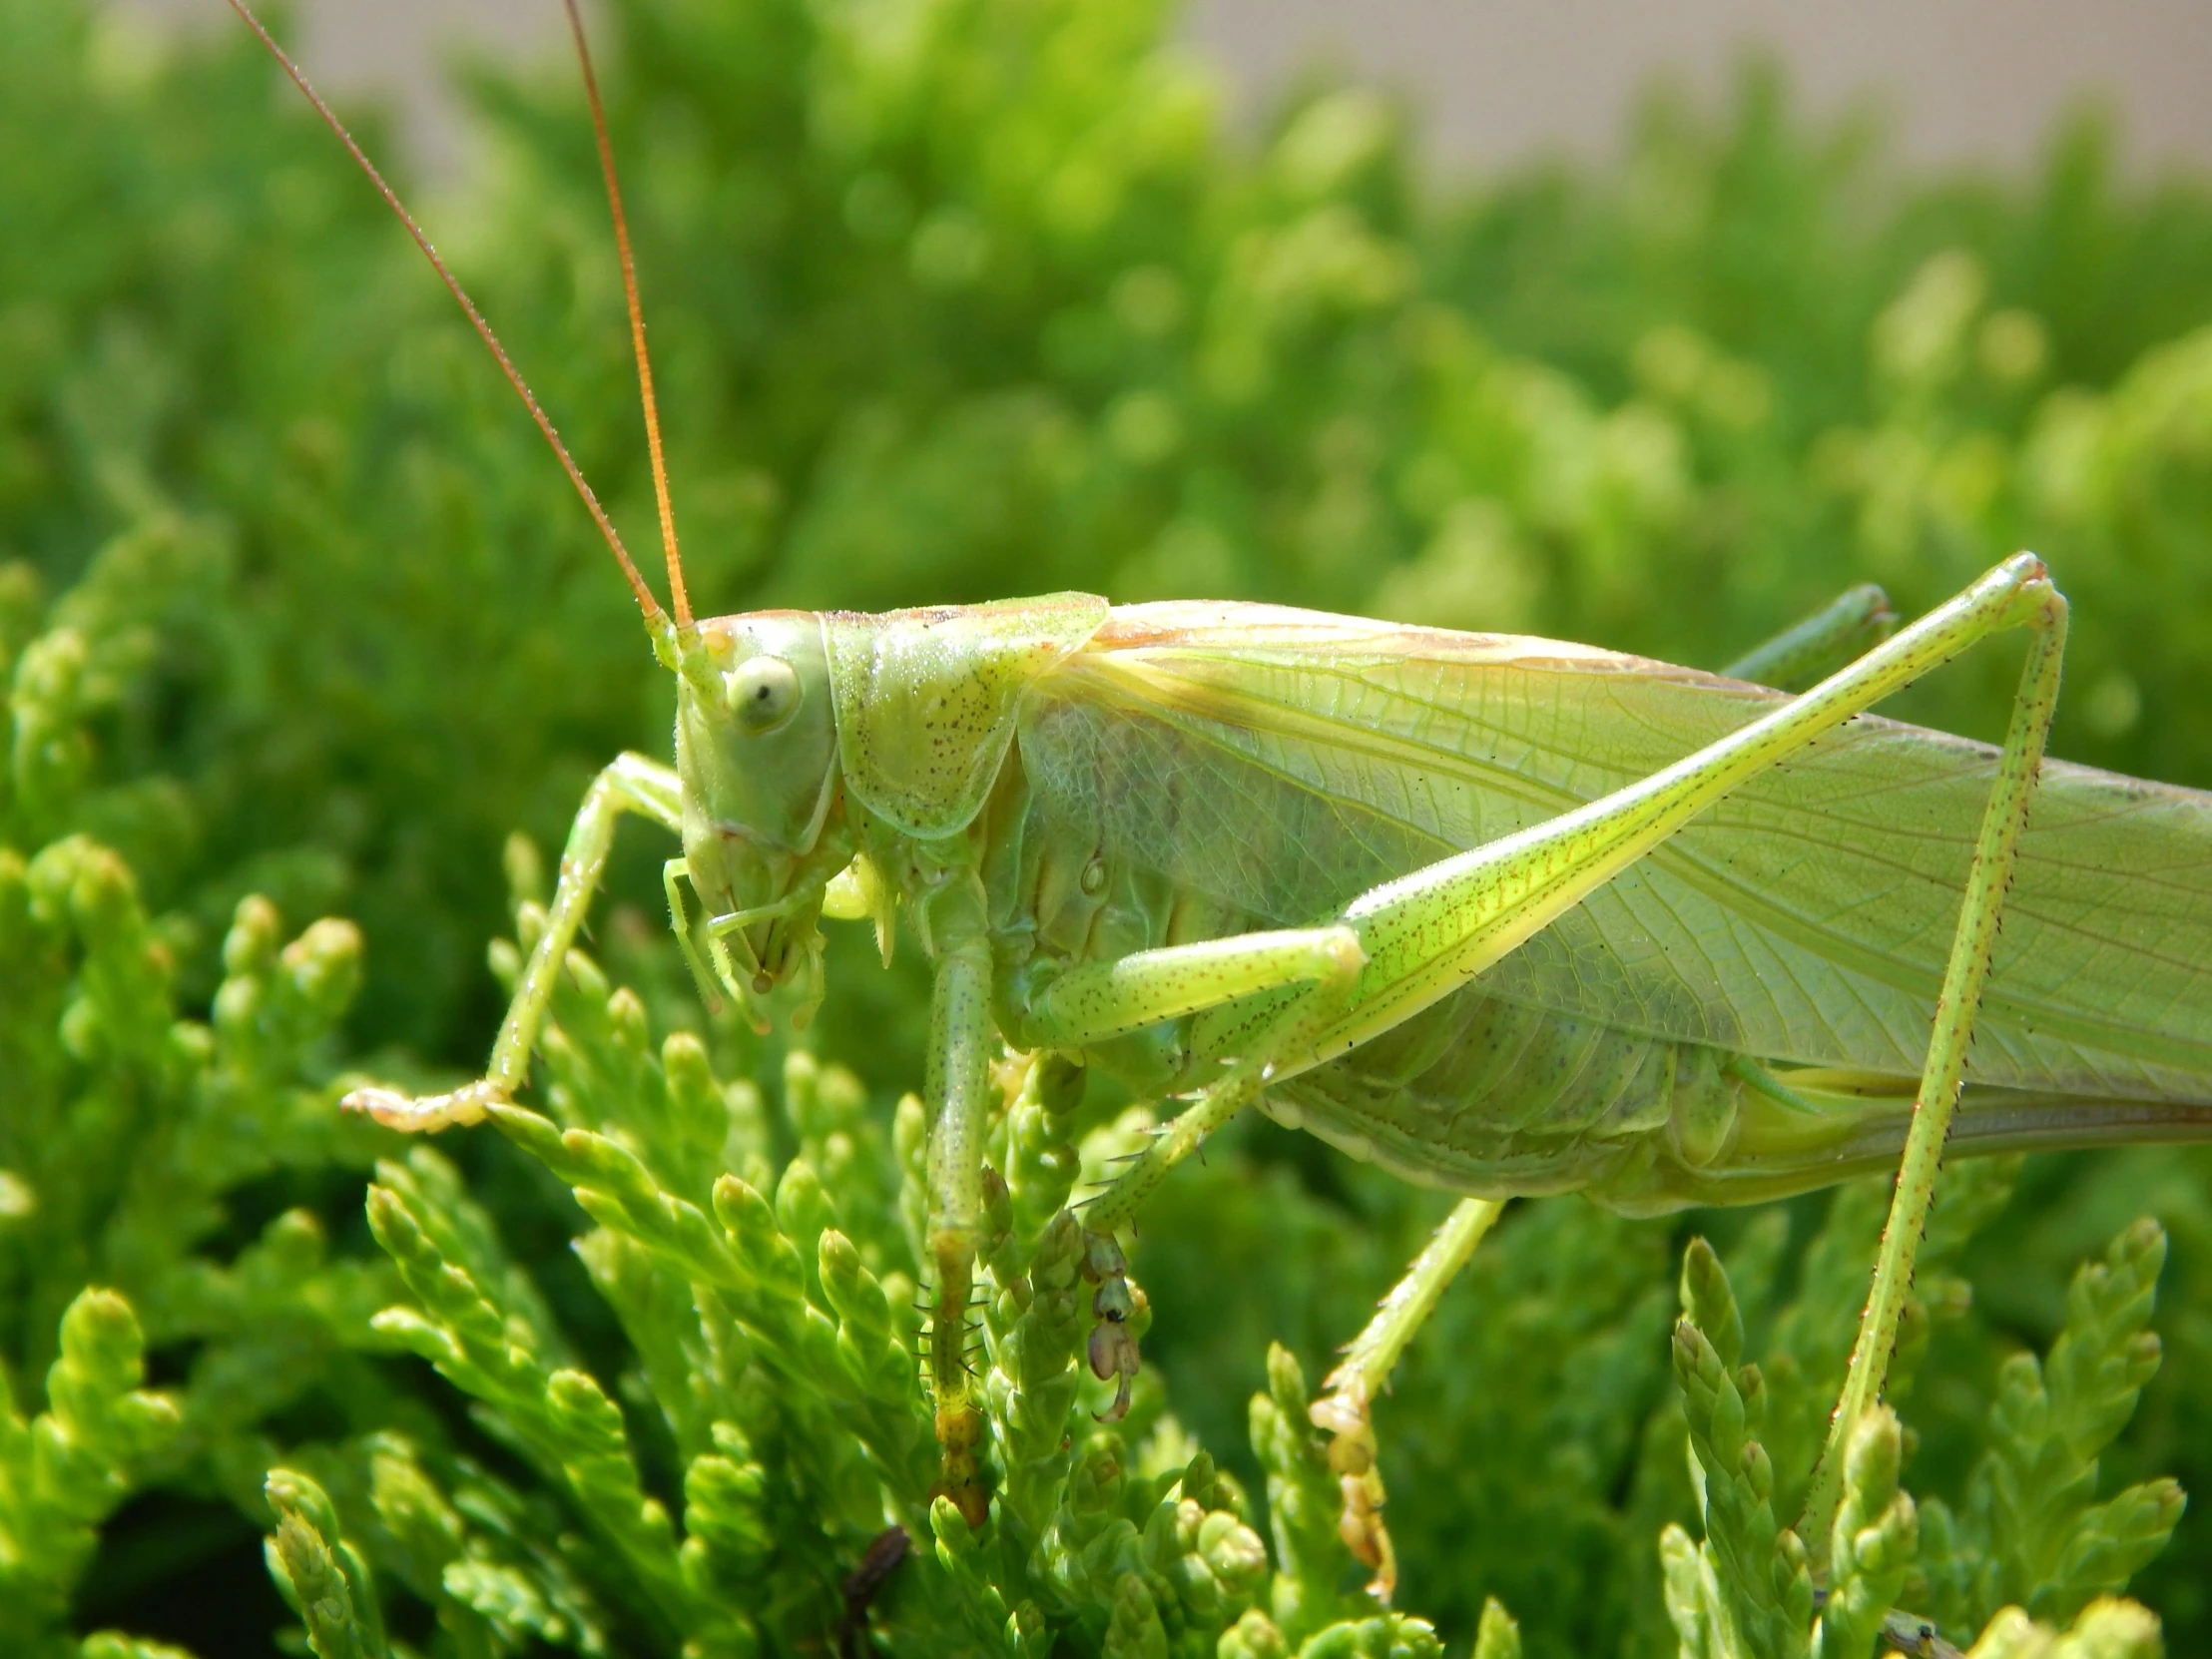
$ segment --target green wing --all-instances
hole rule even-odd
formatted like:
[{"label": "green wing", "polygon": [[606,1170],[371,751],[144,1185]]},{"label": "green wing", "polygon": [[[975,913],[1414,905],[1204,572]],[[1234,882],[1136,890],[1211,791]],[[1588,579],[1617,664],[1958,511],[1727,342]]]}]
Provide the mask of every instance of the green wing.
[{"label": "green wing", "polygon": [[[1172,604],[1125,608],[1025,700],[1021,752],[1033,786],[1064,824],[1096,824],[1106,851],[1277,925],[1326,916],[1366,886],[1586,802],[1696,750],[1775,705],[1781,694],[1641,659],[1535,639],[1454,634],[1261,606]],[[1984,746],[1869,716],[1823,741],[1800,760],[1753,781],[1484,977],[1495,995],[1625,1028],[1796,1063],[1917,1074],[1996,752]],[[1968,1072],[1982,1082],[2106,1097],[2212,1101],[2212,796],[2052,762],[2036,798]]]}]

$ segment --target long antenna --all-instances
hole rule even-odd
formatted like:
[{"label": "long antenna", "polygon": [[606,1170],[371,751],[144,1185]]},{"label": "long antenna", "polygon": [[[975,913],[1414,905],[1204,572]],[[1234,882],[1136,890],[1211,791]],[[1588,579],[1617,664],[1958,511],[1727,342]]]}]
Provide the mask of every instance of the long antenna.
[{"label": "long antenna", "polygon": [[630,237],[596,74],[576,0],[563,0],[581,67],[615,231],[631,328],[675,621],[679,631],[688,630],[692,622],[680,559],[669,486],[664,461],[661,434]]},{"label": "long antenna", "polygon": [[[615,556],[649,624],[667,624],[666,614],[642,577],[604,509],[548,417],[517,370],[494,332],[390,186],[299,69],[269,32],[245,0],[229,0],[233,8],[251,28],[346,148],[417,245],[469,318],[560,461]],[[678,587],[678,609],[688,623]],[[669,522],[664,487],[663,518]],[[656,478],[660,471],[656,438]]]}]

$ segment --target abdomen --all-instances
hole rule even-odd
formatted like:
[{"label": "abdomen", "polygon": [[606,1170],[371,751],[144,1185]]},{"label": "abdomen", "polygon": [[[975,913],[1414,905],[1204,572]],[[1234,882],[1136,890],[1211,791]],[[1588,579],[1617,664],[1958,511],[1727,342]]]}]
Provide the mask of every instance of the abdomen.
[{"label": "abdomen", "polygon": [[[1590,1188],[1617,1190],[1630,1207],[1650,1207],[1629,1195],[1675,1167],[1704,1168],[1726,1156],[1734,1134],[1744,1089],[1716,1049],[1644,1034],[1498,997],[1477,980],[1338,1060],[1277,1087],[1263,1103],[1271,1115],[1423,1184],[1474,1194],[1529,1195]],[[1028,1003],[1043,985],[1070,965],[1281,924],[1282,918],[1249,914],[1106,845],[1098,828],[1053,809],[1026,784],[1018,754],[1010,757],[986,813],[984,877],[990,897],[1000,1021],[1012,1042],[1024,1042]],[[1143,1095],[1160,1096],[1203,1085],[1220,1056],[1194,1048],[1192,1019],[1179,1019],[1097,1047],[1083,1056]]]},{"label": "abdomen", "polygon": [[1746,1088],[1719,1051],[1520,1005],[1489,993],[1478,980],[1347,1055],[1274,1089],[1264,1106],[1277,1121],[1315,1133],[1354,1156],[1375,1160],[1408,1180],[1463,1193],[1503,1197],[1585,1190],[1622,1209],[1676,1208],[1684,1177],[1725,1164],[1742,1121]]}]

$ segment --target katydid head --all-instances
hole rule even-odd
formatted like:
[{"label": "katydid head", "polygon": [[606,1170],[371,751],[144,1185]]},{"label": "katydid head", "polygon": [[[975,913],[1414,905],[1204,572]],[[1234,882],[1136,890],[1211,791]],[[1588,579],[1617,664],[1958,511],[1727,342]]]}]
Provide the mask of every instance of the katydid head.
[{"label": "katydid head", "polygon": [[579,58],[611,212],[630,324],[671,601],[664,611],[558,432],[486,321],[398,197],[245,0],[230,2],[346,148],[457,300],[550,446],[600,531],[638,603],[656,655],[679,683],[678,750],[686,862],[707,914],[697,935],[678,918],[685,954],[711,994],[705,959],[765,1032],[774,1006],[786,1004],[801,1024],[822,998],[821,947],[817,924],[827,882],[850,856],[841,828],[829,831],[837,791],[835,721],[820,618],[784,612],[695,622],[685,588],[628,226],[597,81],[575,0],[563,0]]},{"label": "katydid head", "polygon": [[682,786],[684,850],[690,881],[707,913],[686,942],[705,957],[757,1026],[765,1029],[776,1012],[788,1009],[795,1023],[805,1023],[824,992],[818,924],[826,885],[851,859],[851,838],[837,808],[840,782],[834,712],[821,621],[813,612],[766,612],[699,623],[695,658],[680,675],[675,757]]}]

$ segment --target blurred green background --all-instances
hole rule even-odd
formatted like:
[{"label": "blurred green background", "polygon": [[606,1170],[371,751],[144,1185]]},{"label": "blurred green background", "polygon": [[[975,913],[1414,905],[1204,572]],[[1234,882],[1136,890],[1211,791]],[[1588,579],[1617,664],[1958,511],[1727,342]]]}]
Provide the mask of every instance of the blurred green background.
[{"label": "blurred green background", "polygon": [[[1081,587],[1124,601],[1203,594],[1556,636],[1712,666],[1866,579],[1911,615],[2018,546],[2044,554],[2075,607],[2057,754],[2182,785],[2212,782],[2212,184],[2124,178],[2097,121],[2062,127],[2030,179],[1927,178],[1898,168],[1868,126],[1805,121],[1777,73],[1749,65],[1718,114],[1654,98],[1615,165],[1530,167],[1461,191],[1416,176],[1405,109],[1367,89],[1314,81],[1249,134],[1231,130],[1217,79],[1168,42],[1169,8],[1120,0],[950,0],[894,6],[625,0],[609,8],[604,76],[636,236],[692,593],[703,609],[902,605]],[[365,935],[365,988],[321,1068],[472,1071],[500,1010],[484,943],[508,925],[500,845],[515,828],[556,846],[592,773],[622,748],[662,753],[673,699],[591,525],[474,338],[372,195],[243,32],[169,45],[70,3],[0,0],[0,664],[70,589],[130,669],[80,687],[91,792],[54,823],[19,789],[8,835],[23,850],[82,828],[130,860],[189,1009],[215,993],[223,932],[242,896],[266,892],[291,923],[348,915]],[[1382,1425],[1408,1597],[1463,1639],[1485,1591],[1505,1596],[1542,1652],[1661,1651],[1650,1538],[1667,1505],[1634,1479],[1663,1403],[1673,1261],[1692,1227],[1733,1238],[1743,1217],[1630,1226],[1564,1200],[1518,1216],[1412,1364]],[[1269,1337],[1316,1364],[1355,1329],[1435,1208],[1263,1125],[1163,1196],[1138,1265],[1161,1313],[1152,1344],[1185,1422],[1233,1463]],[[489,148],[466,194],[417,203],[632,541],[655,543],[626,327],[591,139],[571,73],[481,71],[466,86]],[[2036,1163],[1973,1260],[1979,1307],[1924,1395],[1930,1479],[2006,1347],[2048,1340],[2072,1263],[2146,1210],[2171,1229],[2163,1372],[2113,1468],[2212,1482],[2212,1162],[2139,1153]],[[173,1631],[221,1654],[276,1620],[248,1520],[185,1467],[124,1514],[83,1612],[155,1631],[188,1573],[210,1606]],[[843,943],[817,1046],[888,1097],[919,1079],[919,979]],[[700,1021],[656,922],[659,844],[628,829],[598,948],[669,1019]],[[329,1171],[277,1173],[234,1196],[204,1247],[232,1252],[286,1204],[318,1206],[343,1249],[362,1249],[355,1184]],[[2167,1617],[2173,1653],[2212,1645],[2212,1523],[2192,1514],[2137,1591]],[[0,1351],[24,1377],[51,1355],[52,1306],[32,1298],[36,1229],[0,1230]],[[1912,719],[1993,737],[2015,671],[1999,649],[1913,693]],[[458,1147],[505,1227],[554,1253],[572,1224],[497,1146]],[[308,1388],[267,1427],[277,1446],[363,1428],[384,1408]],[[613,1342],[581,1279],[558,1265],[562,1314]],[[372,154],[394,148],[372,110],[357,113]],[[111,1284],[90,1218],[84,1276]],[[777,1056],[716,1037],[766,1076]]]}]

